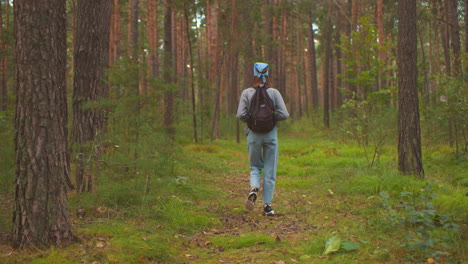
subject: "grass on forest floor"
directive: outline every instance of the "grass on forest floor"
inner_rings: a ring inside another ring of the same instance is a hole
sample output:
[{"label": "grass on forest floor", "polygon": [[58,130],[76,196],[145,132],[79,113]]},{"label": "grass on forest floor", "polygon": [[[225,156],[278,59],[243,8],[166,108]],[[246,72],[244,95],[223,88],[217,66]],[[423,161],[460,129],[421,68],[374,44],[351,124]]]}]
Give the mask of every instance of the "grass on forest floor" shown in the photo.
[{"label": "grass on forest floor", "polygon": [[[382,198],[379,194],[384,192],[397,202],[400,192],[419,193],[429,183],[439,195],[435,200],[437,211],[450,213],[466,232],[468,205],[466,197],[467,164],[453,160],[445,149],[432,150],[425,158],[426,180],[422,181],[396,173],[396,151],[390,147],[383,149],[378,166],[371,169],[357,144],[333,140],[326,131],[284,132],[279,130],[280,154],[276,192],[273,205],[277,215],[273,217],[261,216],[261,205],[257,204],[253,212],[244,211],[244,203],[248,185],[248,164],[245,143],[222,140],[202,145],[188,145],[175,150],[177,159],[164,161],[174,166],[174,176],[166,176],[169,170],[161,162],[162,153],[157,153],[141,159],[138,170],[120,165],[125,163],[124,145],[106,158],[115,161],[100,169],[96,192],[82,195],[71,194],[69,204],[71,213],[82,207],[87,212],[84,218],[78,218],[72,213],[74,232],[81,241],[65,249],[53,249],[32,253],[12,250],[7,244],[0,245],[0,263],[379,263],[399,263],[410,254],[419,254],[403,245],[407,235],[414,233],[413,229],[392,222],[393,213],[381,206]],[[466,235],[461,231],[451,240],[452,244],[437,249],[451,254],[441,259],[461,261],[466,258]],[[340,238],[341,246],[335,253],[325,254],[326,242]],[[436,229],[431,235],[436,238],[446,234]],[[431,261],[420,251],[419,260]],[[2,207],[2,218],[6,214]]]}]

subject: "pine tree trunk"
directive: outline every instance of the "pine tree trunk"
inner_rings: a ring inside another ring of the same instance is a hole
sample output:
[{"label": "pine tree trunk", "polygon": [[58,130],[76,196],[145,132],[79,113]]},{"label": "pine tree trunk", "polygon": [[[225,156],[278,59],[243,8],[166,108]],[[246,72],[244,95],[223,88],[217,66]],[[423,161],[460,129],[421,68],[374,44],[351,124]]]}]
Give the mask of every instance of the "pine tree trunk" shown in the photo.
[{"label": "pine tree trunk", "polygon": [[[107,98],[109,93],[109,88],[106,81],[106,73],[108,69],[109,61],[109,42],[110,20],[112,9],[112,2],[105,0],[79,0],[77,8],[77,22],[74,59],[75,63],[75,67],[73,97],[73,108],[72,131],[71,136],[72,142],[79,145],[88,142],[92,142],[103,132],[106,122],[106,115],[104,109],[83,109],[84,105],[92,103],[99,104],[99,100],[103,98]],[[78,192],[91,191],[92,187],[92,175],[91,170],[87,163],[84,159],[88,159],[91,149],[81,146],[76,150],[78,153],[78,161],[76,173],[76,182]]]},{"label": "pine tree trunk", "polygon": [[238,71],[239,71],[238,67],[239,63],[238,39],[239,31],[237,26],[239,22],[238,17],[236,2],[235,0],[231,0],[231,9],[232,7],[231,16],[231,21],[230,28],[232,35],[230,47],[229,64],[228,70],[229,78],[229,86],[227,98],[228,102],[228,108],[227,110],[229,114],[235,114],[237,110],[237,99],[239,92]]},{"label": "pine tree trunk", "polygon": [[159,35],[158,28],[158,0],[147,0],[147,36],[149,45],[148,60],[150,76],[153,78],[157,78],[159,75],[159,70],[158,49],[159,49],[158,44],[158,39]]},{"label": "pine tree trunk", "polygon": [[323,80],[324,82],[323,95],[323,123],[326,128],[330,128],[330,100],[329,96],[331,87],[331,77],[330,72],[331,74],[332,50],[331,44],[332,34],[331,6],[329,8],[326,28],[324,34],[325,43],[324,41],[325,51],[323,71],[324,70]]},{"label": "pine tree trunk", "polygon": [[121,22],[119,8],[120,10],[119,1],[120,0],[113,0],[114,6],[113,4],[113,9],[111,18],[110,29],[110,36],[109,61],[109,65],[113,65],[115,61],[119,58],[119,48],[120,38],[121,32],[120,34]]},{"label": "pine tree trunk", "polygon": [[[468,0],[465,0],[464,5],[465,14],[464,18],[465,30],[465,53],[468,54]],[[465,66],[465,74],[468,74],[468,63],[466,63]]]},{"label": "pine tree trunk", "polygon": [[336,93],[336,106],[339,107],[342,105],[342,94],[340,89],[343,88],[342,75],[343,72],[342,67],[342,61],[341,40],[341,29],[342,31],[341,21],[340,21],[338,22],[337,22],[335,39],[336,43],[335,48],[335,53],[336,71],[335,75],[336,79],[335,85]]},{"label": "pine tree trunk", "polygon": [[129,48],[127,52],[128,52],[128,56],[131,57],[136,60],[136,57],[138,53],[138,46],[137,48],[138,40],[138,10],[139,0],[129,0],[129,13],[128,34],[128,40]]},{"label": "pine tree trunk", "polygon": [[449,30],[450,40],[450,47],[452,51],[453,57],[453,76],[460,77],[462,76],[461,67],[461,57],[460,52],[461,54],[460,29],[458,19],[458,0],[447,0],[447,18]]},{"label": "pine tree trunk", "polygon": [[399,96],[398,103],[398,166],[400,171],[405,174],[415,175],[424,178],[424,172],[422,162],[421,140],[420,133],[420,122],[418,106],[417,75],[417,42],[416,19],[416,0],[398,0],[398,56],[397,60],[398,74],[398,92]]},{"label": "pine tree trunk", "polygon": [[[351,11],[351,30],[349,36],[349,40],[351,44],[353,41],[353,37],[352,33],[357,31],[357,24],[359,12],[358,13],[359,7],[359,0],[348,0],[349,4],[349,7]],[[350,92],[352,93],[351,97],[354,99],[358,99],[358,88],[354,83],[350,82],[349,84]],[[358,72],[359,65],[358,61],[360,60],[356,57],[355,56],[356,63],[357,61],[356,65],[352,65],[348,66],[355,68],[349,72],[353,72],[355,73],[350,73],[348,77],[350,79],[355,79],[356,77],[355,71],[356,72]],[[358,54],[357,50],[358,48],[356,45],[352,45],[353,49],[353,54]]]},{"label": "pine tree trunk", "polygon": [[212,124],[211,139],[218,139],[220,135],[219,127],[220,109],[220,99],[221,101],[222,88],[220,84],[220,78],[219,73],[220,62],[219,64],[220,54],[218,44],[218,17],[219,5],[218,0],[211,0],[206,2],[207,16],[206,18],[207,22],[207,30],[208,50],[208,54],[210,62],[209,81],[211,89],[215,93],[214,102],[214,108],[212,120]]},{"label": "pine tree trunk", "polygon": [[190,66],[190,70],[191,98],[192,119],[193,129],[193,139],[194,143],[198,143],[197,122],[197,112],[196,101],[194,68],[193,49],[191,41],[189,21],[190,17],[189,16],[188,7],[184,5],[184,11],[186,27],[185,27],[188,46],[189,53],[188,53]]},{"label": "pine tree trunk", "polygon": [[313,25],[312,27],[313,21],[312,12],[311,10],[309,14],[308,35],[308,40],[309,38],[308,44],[309,64],[311,84],[311,101],[314,108],[315,109],[317,109],[319,105],[319,94],[318,90],[317,69],[316,58],[315,43],[315,39]]},{"label": "pine tree trunk", "polygon": [[[173,50],[172,44],[173,40],[172,35],[172,7],[170,1],[171,0],[167,0],[166,3],[164,19],[164,66],[164,75],[163,77],[166,84],[172,84],[173,82]],[[174,92],[169,90],[164,93],[165,102],[164,123],[167,133],[169,137],[173,137],[174,133],[173,123],[174,123],[173,117],[174,103]]]},{"label": "pine tree trunk", "polygon": [[[2,111],[6,110],[8,102],[7,99],[8,99],[7,78],[7,70],[8,72],[7,63],[7,57],[6,53],[7,49],[7,45],[8,44],[4,43],[3,39],[0,39],[0,50],[3,55],[1,59],[0,60],[0,79],[1,77],[0,84],[0,111]],[[0,36],[4,36],[5,29],[8,22],[9,21],[4,22],[3,15],[3,7],[2,9],[3,4],[1,2],[0,4]]]},{"label": "pine tree trunk", "polygon": [[15,248],[61,246],[69,245],[73,239],[67,204],[67,189],[71,187],[70,178],[70,168],[67,135],[66,59],[66,2],[61,0],[14,0],[16,48],[16,99],[17,97],[15,124],[16,162],[17,171],[16,176],[15,201],[12,228],[12,243]]},{"label": "pine tree trunk", "polygon": [[[379,53],[379,59],[382,65],[385,66],[387,58],[385,57],[387,57],[386,53],[384,49],[385,43],[385,38],[383,16],[383,0],[378,0],[377,5],[377,17],[378,39],[380,48]],[[384,88],[386,85],[385,80],[385,76],[388,74],[384,71],[381,71],[381,74],[379,74],[379,80],[377,89],[379,90]]]},{"label": "pine tree trunk", "polygon": [[422,83],[422,97],[423,102],[425,105],[429,105],[430,101],[429,94],[429,74],[428,70],[429,70],[427,65],[425,48],[424,47],[424,43],[421,31],[422,27],[421,26],[417,27],[417,28],[419,39],[420,46],[421,58],[422,67],[420,67],[422,71],[421,75]]},{"label": "pine tree trunk", "polygon": [[[452,74],[452,65],[450,55],[450,36],[448,23],[446,22],[441,32],[441,36],[443,48],[445,64],[445,67],[447,76],[451,76]],[[439,0],[436,0],[439,2],[439,6],[444,12],[440,14],[440,18],[441,17],[443,21],[448,21],[447,11],[448,9],[448,3],[447,1],[443,7]]]}]

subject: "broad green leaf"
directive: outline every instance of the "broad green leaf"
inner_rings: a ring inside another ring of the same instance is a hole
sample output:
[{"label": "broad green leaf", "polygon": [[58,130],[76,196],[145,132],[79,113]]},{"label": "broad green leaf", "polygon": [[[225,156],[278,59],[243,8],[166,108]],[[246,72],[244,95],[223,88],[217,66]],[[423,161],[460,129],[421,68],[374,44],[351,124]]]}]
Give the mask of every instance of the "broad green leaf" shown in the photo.
[{"label": "broad green leaf", "polygon": [[346,241],[341,244],[341,248],[346,251],[348,251],[357,250],[359,247],[359,245],[355,243],[347,241]]},{"label": "broad green leaf", "polygon": [[380,195],[383,199],[389,199],[389,197],[388,193],[384,192],[381,192]]},{"label": "broad green leaf", "polygon": [[326,255],[335,252],[339,250],[341,245],[341,238],[337,236],[334,236],[332,237],[326,241],[324,255]]}]

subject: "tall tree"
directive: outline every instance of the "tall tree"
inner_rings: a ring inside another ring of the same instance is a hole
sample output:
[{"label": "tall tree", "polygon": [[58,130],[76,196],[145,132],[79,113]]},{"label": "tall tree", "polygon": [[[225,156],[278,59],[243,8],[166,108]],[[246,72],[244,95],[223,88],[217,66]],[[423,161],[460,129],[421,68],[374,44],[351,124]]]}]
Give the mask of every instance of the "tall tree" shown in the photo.
[{"label": "tall tree", "polygon": [[310,77],[311,83],[311,95],[312,99],[311,99],[313,107],[317,109],[319,105],[319,96],[318,89],[317,70],[316,57],[315,44],[315,34],[313,26],[313,15],[311,9],[309,13],[308,28],[308,46],[309,64],[309,68],[311,79]]},{"label": "tall tree", "polygon": [[[163,77],[165,82],[169,87],[173,82],[173,68],[174,70],[172,52],[173,47],[172,28],[172,8],[170,0],[166,0],[165,8],[164,21],[164,73]],[[166,130],[171,139],[173,136],[174,131],[173,128],[174,118],[173,114],[174,106],[174,93],[171,89],[173,88],[166,88],[166,91],[164,95],[165,101],[164,123]]]},{"label": "tall tree", "polygon": [[324,84],[323,93],[323,123],[326,128],[330,128],[330,100],[329,96],[331,87],[332,80],[331,69],[333,64],[332,61],[332,46],[331,48],[332,42],[332,21],[331,16],[332,10],[331,5],[328,9],[327,21],[325,25],[324,36],[323,35],[324,41],[325,50],[323,72],[324,70],[323,79]]},{"label": "tall tree", "polygon": [[[109,63],[109,49],[110,21],[112,10],[112,2],[108,0],[80,0],[77,4],[77,21],[75,51],[74,57],[75,65],[73,100],[72,142],[78,144],[82,144],[86,142],[92,142],[102,132],[105,125],[105,113],[102,109],[91,108],[85,104],[97,103],[100,99],[108,97],[108,86],[106,80],[106,73]],[[92,177],[87,168],[86,168],[84,152],[90,151],[78,148],[78,164],[76,172],[76,179],[77,189],[79,192],[92,190]]]},{"label": "tall tree", "polygon": [[0,3],[0,51],[1,55],[0,62],[0,111],[6,110],[8,102],[8,86],[7,88],[8,80],[8,60],[9,62],[8,53],[8,39],[5,34],[9,34],[9,30],[8,26],[9,20],[9,1],[7,0],[5,4],[5,13],[6,15],[4,20],[3,13],[4,13],[3,8],[3,4]]},{"label": "tall tree", "polygon": [[111,17],[110,28],[110,35],[109,39],[110,43],[109,52],[109,64],[112,65],[119,56],[120,31],[121,26],[120,11],[119,0],[113,0],[113,9]]},{"label": "tall tree", "polygon": [[221,96],[222,91],[222,87],[220,84],[220,66],[221,64],[219,46],[219,35],[218,28],[219,24],[218,21],[219,5],[218,0],[206,0],[206,18],[207,22],[206,25],[208,48],[208,53],[210,64],[209,77],[209,81],[211,89],[215,91],[215,100],[214,104],[215,108],[213,112],[211,139],[218,139],[220,135],[219,127]]},{"label": "tall tree", "polygon": [[[386,38],[384,30],[383,13],[383,0],[378,0],[377,3],[376,17],[377,23],[378,34],[379,50],[379,58],[381,65],[385,65],[386,61],[385,40]],[[377,89],[381,89],[385,87],[386,85],[383,79],[386,74],[384,71],[381,75],[383,76],[378,76],[377,85],[378,85]]]},{"label": "tall tree", "polygon": [[398,43],[397,47],[398,53],[397,65],[398,69],[398,130],[398,166],[400,171],[405,174],[417,175],[421,178],[425,177],[422,162],[422,158],[420,128],[420,121],[418,105],[417,74],[417,61],[416,0],[398,0]]},{"label": "tall tree", "polygon": [[154,78],[157,78],[159,74],[159,70],[158,47],[158,39],[159,35],[158,24],[157,25],[158,19],[158,0],[148,0],[146,4],[147,6],[147,35],[149,46],[148,56],[148,60],[150,76]]},{"label": "tall tree", "polygon": [[453,76],[460,77],[462,73],[461,68],[461,51],[460,32],[458,18],[458,0],[446,0],[447,13],[448,33],[450,37],[450,47],[452,51],[453,57]]},{"label": "tall tree", "polygon": [[188,44],[189,53],[190,73],[191,81],[190,79],[191,89],[191,105],[192,113],[193,135],[193,139],[195,143],[198,143],[197,124],[197,112],[195,86],[194,67],[193,48],[191,39],[190,28],[190,23],[189,22],[190,18],[188,10],[188,6],[184,5],[184,13],[186,26],[185,28],[187,32],[186,33]]},{"label": "tall tree", "polygon": [[[465,0],[464,5],[464,10],[465,14],[464,18],[465,30],[465,53],[467,53],[468,55],[468,0]],[[465,74],[468,74],[468,62],[465,66]]]},{"label": "tall tree", "polygon": [[70,170],[67,135],[66,59],[66,2],[62,0],[14,0],[14,17],[16,42],[15,46],[16,56],[16,106],[15,129],[16,159],[16,177],[15,200],[12,229],[12,243],[14,247],[44,247],[66,245],[70,244],[73,238],[67,205],[67,189],[72,186],[69,179]]},{"label": "tall tree", "polygon": [[[448,24],[447,22],[443,24],[443,27],[441,31],[441,37],[444,56],[446,74],[451,77],[452,71],[452,66],[451,62],[449,46],[450,40],[450,36],[449,31]],[[446,9],[447,11],[448,0],[445,3],[445,5],[442,5],[441,0],[436,0],[437,6],[440,7],[436,10],[439,12],[439,19],[442,19],[442,21],[448,21],[447,14]]]},{"label": "tall tree", "polygon": [[129,13],[128,34],[128,42],[129,48],[127,52],[128,52],[128,56],[133,57],[134,60],[136,60],[138,49],[138,40],[139,36],[138,31],[138,27],[139,11],[138,13],[139,0],[129,0]]}]

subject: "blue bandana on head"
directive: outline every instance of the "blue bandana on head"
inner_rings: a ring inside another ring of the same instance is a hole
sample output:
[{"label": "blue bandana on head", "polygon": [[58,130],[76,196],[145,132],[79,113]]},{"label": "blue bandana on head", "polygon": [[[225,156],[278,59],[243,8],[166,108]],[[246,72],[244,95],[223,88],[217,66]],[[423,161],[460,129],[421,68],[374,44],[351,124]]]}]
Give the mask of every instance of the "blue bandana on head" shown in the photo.
[{"label": "blue bandana on head", "polygon": [[[265,63],[256,62],[258,63],[254,63],[254,71],[253,69],[254,76],[261,78],[263,83],[266,83],[266,78],[264,77],[268,76],[269,72],[269,65]],[[265,70],[266,67],[267,69],[265,73],[261,73]]]}]

